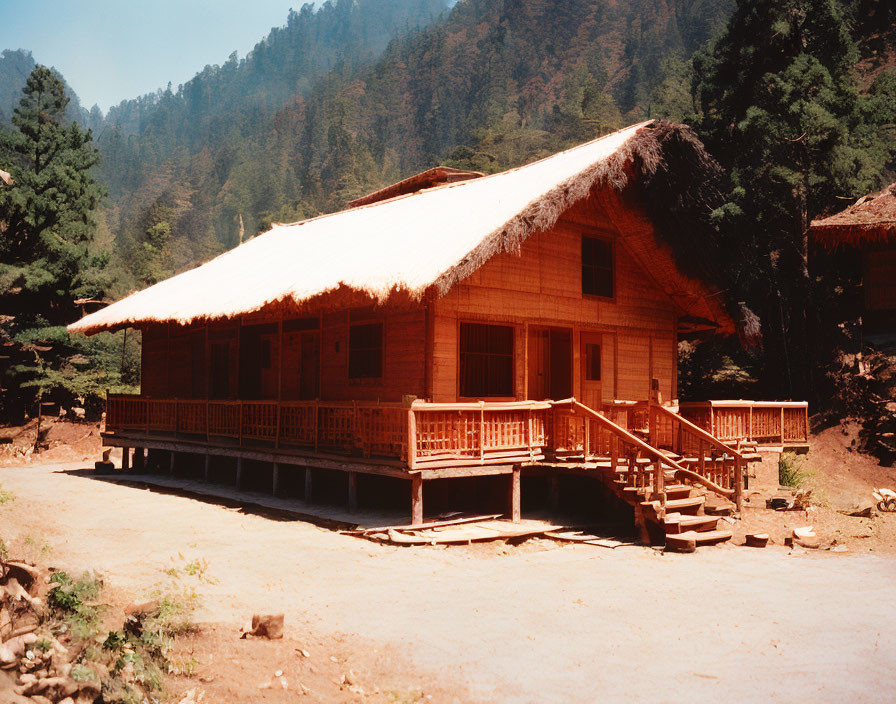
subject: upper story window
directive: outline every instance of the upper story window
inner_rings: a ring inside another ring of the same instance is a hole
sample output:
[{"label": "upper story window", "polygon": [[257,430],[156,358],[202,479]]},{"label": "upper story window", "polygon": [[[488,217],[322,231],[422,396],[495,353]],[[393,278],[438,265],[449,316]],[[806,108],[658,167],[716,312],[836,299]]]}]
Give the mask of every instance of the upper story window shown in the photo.
[{"label": "upper story window", "polygon": [[459,347],[460,396],[478,398],[487,397],[512,397],[514,393],[513,375],[514,347],[514,328],[509,326],[472,323],[461,323]]},{"label": "upper story window", "polygon": [[368,323],[350,325],[349,336],[349,379],[378,379],[382,377],[383,361],[383,323]]},{"label": "upper story window", "polygon": [[582,268],[582,294],[598,296],[606,298],[613,298],[615,294],[614,277],[614,254],[612,242],[592,237],[583,236],[581,246]]}]

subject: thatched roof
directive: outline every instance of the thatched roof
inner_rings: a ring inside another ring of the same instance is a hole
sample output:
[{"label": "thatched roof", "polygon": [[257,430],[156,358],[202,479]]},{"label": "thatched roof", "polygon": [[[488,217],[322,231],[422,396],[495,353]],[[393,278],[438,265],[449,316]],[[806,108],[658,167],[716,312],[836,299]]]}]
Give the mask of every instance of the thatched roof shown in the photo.
[{"label": "thatched roof", "polygon": [[896,242],[896,182],[878,193],[863,196],[856,203],[842,211],[824,219],[815,220],[811,223],[810,230],[815,241],[831,249],[836,248],[839,244],[858,246],[875,243]]},{"label": "thatched roof", "polygon": [[467,180],[484,176],[481,172],[463,170],[442,166],[438,166],[427,170],[349,202],[346,204],[350,207],[370,204],[402,195],[410,194],[422,190],[445,184]]},{"label": "thatched roof", "polygon": [[[130,296],[71,325],[69,331],[89,333],[153,322],[171,321],[184,324],[197,320],[231,318],[278,304],[304,304],[345,288],[381,303],[398,293],[418,299],[427,293],[441,296],[499,252],[518,252],[521,244],[529,235],[550,229],[564,211],[600,186],[622,191],[631,178],[642,179],[663,167],[663,143],[700,144],[686,127],[641,123],[511,171],[445,185],[272,229],[199,267],[176,276]],[[681,309],[679,313],[711,320],[730,333],[734,327],[716,290],[677,268],[669,245],[641,237],[635,256],[663,274],[657,279]],[[690,186],[701,188],[692,178]]]}]

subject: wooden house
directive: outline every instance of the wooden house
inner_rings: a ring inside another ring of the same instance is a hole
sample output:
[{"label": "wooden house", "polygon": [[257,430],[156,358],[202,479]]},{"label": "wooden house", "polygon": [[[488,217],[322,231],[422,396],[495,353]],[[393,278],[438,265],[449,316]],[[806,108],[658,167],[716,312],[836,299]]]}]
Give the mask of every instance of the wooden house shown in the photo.
[{"label": "wooden house", "polygon": [[896,182],[880,192],[863,196],[854,204],[842,211],[826,218],[813,221],[810,230],[813,240],[822,247],[832,252],[849,252],[858,253],[861,259],[861,273],[865,313],[871,330],[886,328],[887,332],[896,333]]},{"label": "wooden house", "polygon": [[[707,431],[701,408],[692,411],[696,424],[655,401],[677,397],[677,344],[679,333],[698,329],[730,334],[736,330],[719,291],[705,280],[684,272],[661,229],[681,217],[651,218],[645,181],[676,159],[690,164],[706,162],[705,152],[686,127],[645,122],[534,163],[492,176],[437,168],[357,200],[350,209],[273,229],[210,261],[79,320],[69,330],[88,334],[130,326],[143,331],[142,394],[109,397],[105,441],[136,450],[135,462],[142,462],[144,448],[170,453],[172,468],[179,454],[232,457],[271,463],[275,490],[284,466],[304,470],[307,492],[315,470],[346,470],[350,505],[357,501],[357,474],[377,474],[411,480],[413,521],[422,522],[422,486],[429,479],[507,474],[512,515],[518,516],[520,472],[607,471],[632,490],[620,496],[654,502],[654,518],[666,510],[665,475],[676,471],[733,498],[741,492],[742,455]],[[783,442],[806,442],[805,407],[773,409],[763,432]],[[739,440],[748,439],[753,412],[735,408]]]}]

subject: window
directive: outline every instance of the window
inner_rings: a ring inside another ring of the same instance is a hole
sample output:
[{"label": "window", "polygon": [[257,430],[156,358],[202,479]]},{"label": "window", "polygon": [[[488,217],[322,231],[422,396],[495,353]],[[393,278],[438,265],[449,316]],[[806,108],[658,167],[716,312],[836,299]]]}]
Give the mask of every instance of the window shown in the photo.
[{"label": "window", "polygon": [[610,298],[614,297],[613,254],[613,248],[611,243],[604,240],[582,236],[582,292],[586,295],[592,295]]},{"label": "window", "polygon": [[459,355],[460,359],[460,395],[466,397],[510,397],[514,395],[513,373],[514,331],[510,326],[462,323],[460,329]]},{"label": "window", "polygon": [[601,346],[598,344],[585,344],[585,377],[586,381],[601,381]]},{"label": "window", "polygon": [[381,323],[351,325],[349,335],[349,379],[369,379],[382,377],[383,348],[383,327]]}]

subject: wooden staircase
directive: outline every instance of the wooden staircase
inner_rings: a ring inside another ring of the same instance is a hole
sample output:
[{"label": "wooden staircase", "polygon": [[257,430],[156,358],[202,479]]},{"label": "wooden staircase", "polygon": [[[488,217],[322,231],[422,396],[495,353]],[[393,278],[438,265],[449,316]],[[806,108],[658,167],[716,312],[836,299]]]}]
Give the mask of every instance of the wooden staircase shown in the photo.
[{"label": "wooden staircase", "polygon": [[[669,549],[691,552],[698,546],[718,544],[732,539],[732,531],[718,528],[721,516],[705,514],[706,491],[712,492],[739,509],[742,495],[744,456],[666,408],[651,407],[651,429],[667,424],[665,436],[673,439],[665,450],[614,423],[592,409],[571,399],[557,404],[572,417],[583,420],[583,459],[597,470],[616,496],[633,508],[636,528],[642,541],[654,544],[664,544]],[[660,436],[652,431],[650,441]]]}]

